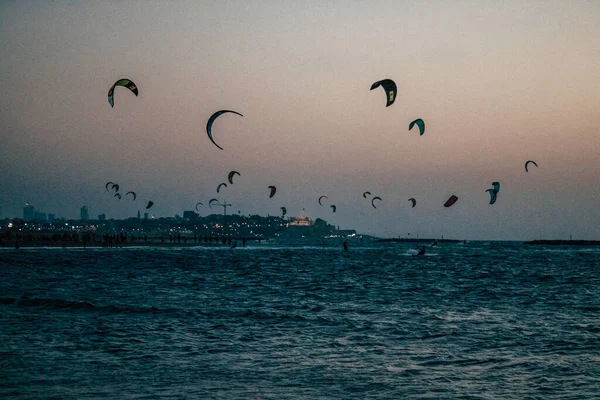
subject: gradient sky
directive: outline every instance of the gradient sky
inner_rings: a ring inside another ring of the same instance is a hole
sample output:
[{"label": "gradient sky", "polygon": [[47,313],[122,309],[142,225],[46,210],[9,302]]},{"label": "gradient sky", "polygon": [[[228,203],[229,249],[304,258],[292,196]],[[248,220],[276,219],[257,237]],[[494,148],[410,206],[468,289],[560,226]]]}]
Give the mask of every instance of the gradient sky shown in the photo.
[{"label": "gradient sky", "polygon": [[[600,239],[600,1],[536,1],[187,1],[80,2],[76,1],[5,1],[0,3],[0,81],[5,92],[0,101],[0,206],[5,217],[20,216],[27,201],[39,210],[78,219],[80,206],[87,205],[92,216],[104,213],[117,218],[135,215],[145,200],[153,199],[155,216],[172,216],[214,196],[234,204],[234,212],[278,215],[280,206],[287,206],[289,216],[305,212],[339,226],[381,236],[441,236],[462,239],[512,239],[559,238]],[[368,91],[373,81],[391,78],[399,85],[397,101],[386,109],[383,89]],[[107,91],[118,78],[131,78],[140,89],[138,99],[124,88],[116,89],[114,109],[107,102]],[[105,181],[119,182],[122,192],[136,190],[140,203],[117,201],[103,189]],[[231,114],[221,116],[212,129],[223,152],[206,137],[205,124],[211,113],[228,108],[244,114],[244,118]],[[233,168],[241,173],[233,185],[216,194],[216,187]],[[406,128],[416,117],[425,119],[427,130],[423,136]],[[495,205],[490,205],[487,190],[496,179],[502,186]],[[376,210],[360,195],[367,190],[384,198]],[[316,203],[321,193],[337,206],[337,213]],[[452,193],[460,199],[451,209],[441,206]],[[540,166],[525,173],[524,162],[534,159]],[[267,185],[277,185],[277,195],[269,200]],[[409,197],[417,198],[417,207],[410,209]]]}]

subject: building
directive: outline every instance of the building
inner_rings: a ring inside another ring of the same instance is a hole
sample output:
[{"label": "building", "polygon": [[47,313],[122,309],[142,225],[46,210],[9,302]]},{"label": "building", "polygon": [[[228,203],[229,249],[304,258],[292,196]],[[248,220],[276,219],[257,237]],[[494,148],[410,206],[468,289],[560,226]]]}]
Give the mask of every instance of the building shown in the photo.
[{"label": "building", "polygon": [[102,213],[104,214],[99,214],[98,216],[98,220],[101,221],[105,221],[106,219],[106,214]]},{"label": "building", "polygon": [[34,214],[34,220],[39,221],[45,221],[47,220],[47,216],[46,213],[42,212],[35,211]]},{"label": "building", "polygon": [[31,205],[28,205],[24,207],[23,212],[23,219],[25,222],[29,222],[34,220],[35,218],[35,207]]},{"label": "building", "polygon": [[87,206],[84,205],[80,210],[80,220],[85,221],[89,220],[89,214]]},{"label": "building", "polygon": [[0,219],[4,218],[3,217],[3,213],[2,206],[0,206]]},{"label": "building", "polygon": [[49,213],[48,216],[48,222],[53,222],[56,218],[55,214],[53,213]]},{"label": "building", "polygon": [[313,222],[306,216],[303,208],[303,210],[302,214],[298,217],[290,217],[289,220],[289,225],[292,226],[311,226]]}]

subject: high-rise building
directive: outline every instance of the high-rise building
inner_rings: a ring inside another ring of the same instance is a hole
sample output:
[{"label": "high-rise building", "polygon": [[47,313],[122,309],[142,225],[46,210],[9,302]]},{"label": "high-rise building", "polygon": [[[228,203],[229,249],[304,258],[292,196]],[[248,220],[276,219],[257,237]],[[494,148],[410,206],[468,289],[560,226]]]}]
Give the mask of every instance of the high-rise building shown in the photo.
[{"label": "high-rise building", "polygon": [[85,221],[86,221],[89,219],[89,215],[87,206],[84,205],[80,210],[80,220]]},{"label": "high-rise building", "polygon": [[48,222],[53,222],[56,218],[55,214],[53,213],[49,213],[48,216]]},{"label": "high-rise building", "polygon": [[35,211],[34,214],[34,219],[37,221],[45,221],[47,220],[47,216],[46,213],[42,212]]},{"label": "high-rise building", "polygon": [[25,222],[29,222],[34,220],[35,218],[35,207],[31,205],[28,205],[24,207],[23,212],[23,219]]}]

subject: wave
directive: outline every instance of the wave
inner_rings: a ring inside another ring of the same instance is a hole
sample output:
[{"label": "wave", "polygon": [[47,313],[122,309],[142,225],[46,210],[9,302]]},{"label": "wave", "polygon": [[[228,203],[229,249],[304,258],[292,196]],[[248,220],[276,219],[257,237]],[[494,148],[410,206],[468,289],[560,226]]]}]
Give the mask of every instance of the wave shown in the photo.
[{"label": "wave", "polygon": [[163,309],[152,307],[139,307],[124,305],[109,305],[101,306],[85,301],[68,300],[52,298],[40,298],[23,296],[16,298],[0,298],[0,305],[5,305],[19,307],[44,309],[61,311],[62,310],[82,311],[93,312],[121,313],[138,314],[157,314],[174,313],[179,310],[174,308],[167,309]]}]

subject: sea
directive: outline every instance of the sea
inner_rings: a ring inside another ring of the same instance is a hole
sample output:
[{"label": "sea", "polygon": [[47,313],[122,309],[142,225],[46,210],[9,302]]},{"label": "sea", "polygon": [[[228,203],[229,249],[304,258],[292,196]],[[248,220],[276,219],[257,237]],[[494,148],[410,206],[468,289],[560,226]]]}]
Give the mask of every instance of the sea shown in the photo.
[{"label": "sea", "polygon": [[530,246],[515,242],[441,243],[416,258],[414,243],[351,243],[347,253],[338,241],[295,244],[264,241],[244,247],[134,247],[111,249],[56,248],[0,249],[0,399],[525,399],[600,399],[600,247]]}]

